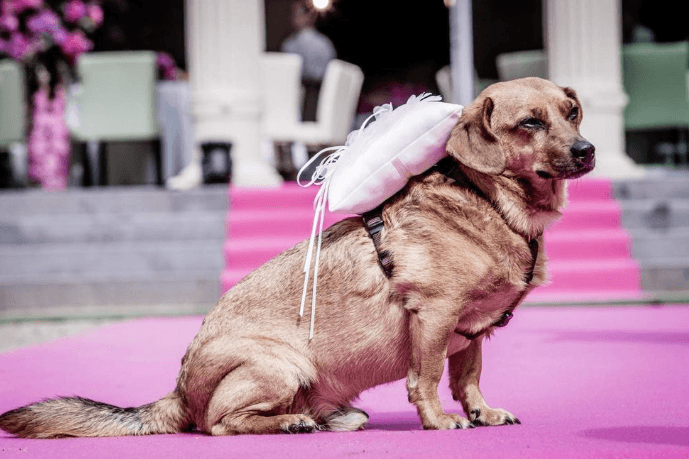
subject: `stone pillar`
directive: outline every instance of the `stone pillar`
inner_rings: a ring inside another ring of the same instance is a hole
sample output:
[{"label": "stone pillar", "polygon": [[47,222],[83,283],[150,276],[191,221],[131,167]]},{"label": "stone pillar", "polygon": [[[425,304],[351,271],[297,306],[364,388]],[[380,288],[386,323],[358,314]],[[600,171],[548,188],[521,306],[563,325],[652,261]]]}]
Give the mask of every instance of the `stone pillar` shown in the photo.
[{"label": "stone pillar", "polygon": [[263,97],[260,58],[265,49],[264,0],[186,0],[186,33],[189,77],[192,90],[192,111],[197,146],[206,141],[228,141],[232,143],[233,174],[232,181],[239,186],[276,186],[283,182],[274,168],[263,160],[261,153],[260,123],[263,111]]},{"label": "stone pillar", "polygon": [[621,71],[621,19],[620,0],[547,0],[544,13],[548,60],[549,78],[557,84],[573,87],[577,92],[583,105],[584,119],[581,130],[583,135],[597,147],[597,162],[594,175],[612,178],[631,178],[643,175],[643,169],[635,164],[625,153],[624,124],[623,111],[628,99],[623,89]]},{"label": "stone pillar", "polygon": [[472,8],[472,0],[446,0],[446,4],[449,4],[451,52],[450,53],[453,100],[451,102],[466,106],[474,99],[474,70]]}]

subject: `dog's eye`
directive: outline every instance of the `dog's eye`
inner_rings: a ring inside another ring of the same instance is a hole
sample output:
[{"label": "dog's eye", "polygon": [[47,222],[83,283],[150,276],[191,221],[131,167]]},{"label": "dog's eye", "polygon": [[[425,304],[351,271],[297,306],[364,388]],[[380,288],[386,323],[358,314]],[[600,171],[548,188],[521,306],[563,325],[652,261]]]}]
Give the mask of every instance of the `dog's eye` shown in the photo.
[{"label": "dog's eye", "polygon": [[544,127],[544,125],[542,121],[536,118],[529,118],[524,120],[519,124],[523,127],[531,129],[535,129]]},{"label": "dog's eye", "polygon": [[574,106],[571,110],[567,117],[567,118],[569,121],[573,121],[577,119],[579,114],[579,108],[576,106]]}]

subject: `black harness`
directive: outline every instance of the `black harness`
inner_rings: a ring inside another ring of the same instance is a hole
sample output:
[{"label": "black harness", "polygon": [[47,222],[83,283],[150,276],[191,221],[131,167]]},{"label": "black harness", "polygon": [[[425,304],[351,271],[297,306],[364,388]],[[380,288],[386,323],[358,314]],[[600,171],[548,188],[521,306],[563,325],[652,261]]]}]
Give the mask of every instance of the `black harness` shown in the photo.
[{"label": "black harness", "polygon": [[[383,205],[361,215],[369,235],[373,241],[378,257],[378,262],[386,277],[391,278],[394,267],[394,262],[391,254],[387,251],[380,250],[380,245],[384,224],[382,216]],[[434,165],[432,169],[454,180],[457,185],[469,190],[495,207],[483,191],[479,188],[463,173],[454,159],[448,156]],[[507,325],[513,316],[513,311],[522,300],[527,292],[525,288],[498,320],[486,328],[476,333],[471,334],[455,329],[455,333],[460,335],[469,340],[475,339],[482,335],[489,329],[493,327],[503,327]],[[539,249],[537,238],[526,238],[532,257],[532,263],[530,268],[527,272],[526,281],[527,286],[532,280]]]}]

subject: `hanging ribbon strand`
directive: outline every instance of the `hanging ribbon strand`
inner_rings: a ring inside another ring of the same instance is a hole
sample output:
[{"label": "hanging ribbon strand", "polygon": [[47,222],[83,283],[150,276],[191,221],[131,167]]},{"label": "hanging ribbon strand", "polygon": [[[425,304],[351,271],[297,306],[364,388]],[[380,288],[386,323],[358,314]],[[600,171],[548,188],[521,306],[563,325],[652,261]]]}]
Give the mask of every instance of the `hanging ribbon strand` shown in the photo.
[{"label": "hanging ribbon strand", "polygon": [[[361,128],[350,133],[344,146],[329,147],[320,151],[301,168],[297,176],[297,182],[300,187],[308,187],[313,185],[322,186],[314,199],[314,218],[304,268],[304,283],[302,297],[298,316],[302,318],[304,314],[312,264],[314,265],[313,272],[310,325],[309,330],[309,341],[313,338],[315,327],[316,295],[317,291],[317,281],[319,269],[323,230],[330,180],[335,171],[337,163],[341,156],[356,139],[372,119],[381,115],[381,113],[392,109],[389,103],[382,107],[376,107],[373,114],[364,121]],[[302,174],[306,173],[320,158],[320,163],[316,167],[309,181],[305,183],[302,179]],[[314,264],[314,248],[316,253]],[[323,157],[325,153],[330,153]]]}]

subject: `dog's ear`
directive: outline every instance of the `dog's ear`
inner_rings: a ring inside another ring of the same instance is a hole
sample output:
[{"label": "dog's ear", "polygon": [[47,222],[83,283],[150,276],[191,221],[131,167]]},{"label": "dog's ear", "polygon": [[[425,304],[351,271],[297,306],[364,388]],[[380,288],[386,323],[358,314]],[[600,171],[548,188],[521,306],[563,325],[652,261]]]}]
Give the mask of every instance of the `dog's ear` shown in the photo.
[{"label": "dog's ear", "polygon": [[562,89],[567,97],[575,102],[578,107],[579,113],[579,119],[580,121],[583,117],[583,110],[582,105],[579,99],[575,90],[569,87],[562,87]]},{"label": "dog's ear", "polygon": [[504,153],[491,127],[491,116],[494,106],[494,102],[490,97],[486,97],[481,104],[472,104],[461,117],[459,121],[453,130],[447,144],[447,152],[461,163],[470,168],[486,174],[495,175],[501,174],[507,165]]}]

